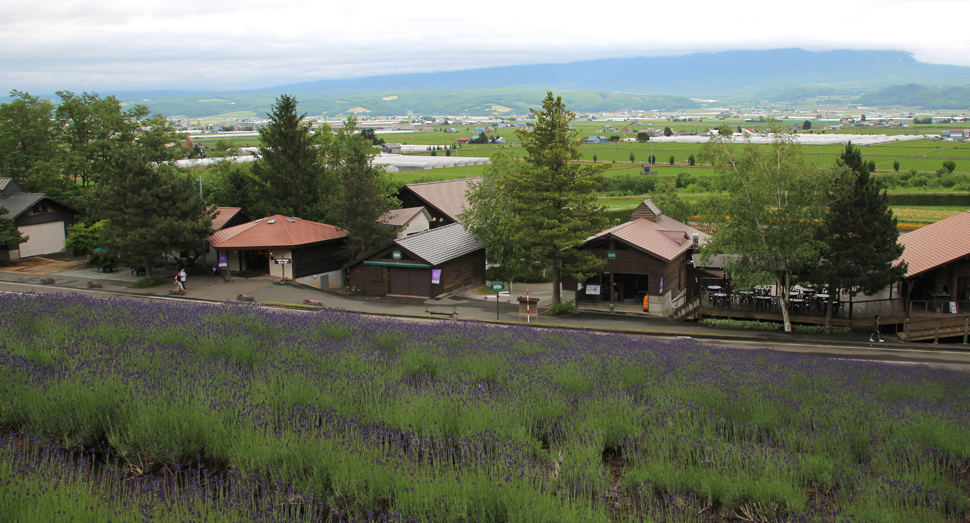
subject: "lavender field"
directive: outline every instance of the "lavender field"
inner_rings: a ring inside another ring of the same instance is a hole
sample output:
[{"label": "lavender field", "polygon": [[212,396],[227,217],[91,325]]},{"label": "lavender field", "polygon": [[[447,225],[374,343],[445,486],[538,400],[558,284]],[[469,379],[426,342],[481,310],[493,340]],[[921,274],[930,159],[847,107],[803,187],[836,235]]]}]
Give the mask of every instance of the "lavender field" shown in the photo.
[{"label": "lavender field", "polygon": [[625,337],[444,323],[431,326],[369,319],[343,312],[294,313],[265,311],[250,305],[198,306],[46,295],[0,299],[0,521],[478,521],[483,522],[660,521],[821,521],[970,522],[970,375],[959,372],[707,347],[689,340],[671,343],[635,341]]}]

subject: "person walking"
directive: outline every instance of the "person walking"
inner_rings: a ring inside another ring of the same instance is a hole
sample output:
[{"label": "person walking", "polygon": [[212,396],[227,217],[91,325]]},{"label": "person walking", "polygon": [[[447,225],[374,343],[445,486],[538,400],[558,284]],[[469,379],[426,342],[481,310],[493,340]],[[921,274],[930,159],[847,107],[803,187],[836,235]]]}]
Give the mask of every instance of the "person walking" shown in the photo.
[{"label": "person walking", "polygon": [[873,334],[871,334],[869,342],[873,342],[876,340],[873,338],[878,338],[878,342],[882,343],[882,342],[886,341],[881,337],[880,330],[880,325],[879,321],[880,317],[876,314],[874,321],[874,330]]},{"label": "person walking", "polygon": [[177,276],[181,290],[185,291],[186,273],[183,267],[179,272]]}]

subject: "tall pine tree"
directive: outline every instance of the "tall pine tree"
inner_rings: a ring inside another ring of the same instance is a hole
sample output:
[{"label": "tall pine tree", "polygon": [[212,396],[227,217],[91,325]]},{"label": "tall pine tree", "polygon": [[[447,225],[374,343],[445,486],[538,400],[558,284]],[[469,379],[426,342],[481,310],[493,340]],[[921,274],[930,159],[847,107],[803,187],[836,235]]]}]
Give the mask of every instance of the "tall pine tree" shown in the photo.
[{"label": "tall pine tree", "polygon": [[[871,175],[867,163],[863,160],[860,149],[849,142],[837,163],[840,169],[830,192],[830,205],[819,233],[823,244],[822,257],[813,280],[828,283],[833,299],[842,290],[854,296],[861,292],[871,296],[901,278],[906,270],[905,262],[895,266],[892,263],[902,255],[904,247],[898,243],[897,221],[889,207],[888,195]],[[831,299],[826,311],[826,333],[831,332]]]},{"label": "tall pine tree", "polygon": [[527,168],[510,172],[503,180],[502,187],[511,197],[513,217],[509,232],[535,262],[552,266],[553,286],[553,303],[561,303],[561,279],[564,272],[583,279],[605,263],[587,251],[578,249],[590,235],[605,228],[608,223],[603,207],[596,204],[595,188],[600,184],[602,171],[608,166],[594,166],[572,162],[580,157],[579,146],[582,140],[568,127],[576,114],[567,110],[561,98],[548,92],[540,110],[530,109],[536,120],[533,130],[518,130],[516,134],[526,151]]},{"label": "tall pine tree", "polygon": [[348,257],[352,258],[363,249],[376,248],[393,239],[395,235],[395,230],[378,221],[385,213],[397,207],[400,203],[395,197],[395,191],[382,166],[374,166],[373,159],[375,152],[372,139],[357,132],[356,118],[349,117],[344,127],[336,136],[328,154],[328,158],[338,181],[338,194],[332,207],[333,223],[348,231],[346,246]]},{"label": "tall pine tree", "polygon": [[297,99],[285,94],[278,97],[269,114],[269,124],[259,130],[260,140],[259,159],[251,165],[251,173],[265,186],[265,194],[276,213],[319,221],[326,220],[327,202],[324,197],[329,186],[326,169],[321,157],[320,139],[310,132],[310,123],[305,121],[305,115],[297,114]]}]

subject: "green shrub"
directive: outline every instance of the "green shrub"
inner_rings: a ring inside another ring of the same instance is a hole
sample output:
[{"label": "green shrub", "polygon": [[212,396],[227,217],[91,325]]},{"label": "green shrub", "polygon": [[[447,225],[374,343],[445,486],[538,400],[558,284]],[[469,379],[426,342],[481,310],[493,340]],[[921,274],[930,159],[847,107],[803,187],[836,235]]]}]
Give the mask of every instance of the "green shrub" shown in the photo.
[{"label": "green shrub", "polygon": [[[751,321],[727,319],[704,319],[703,323],[714,327],[744,330],[777,331],[783,329],[783,324],[774,322]],[[793,332],[800,333],[824,333],[824,325],[792,325]],[[843,326],[832,326],[832,332],[838,334],[848,334],[850,331],[849,327]]]},{"label": "green shrub", "polygon": [[553,304],[550,308],[550,312],[555,315],[560,316],[572,316],[577,314],[577,310],[575,304],[573,300],[572,300],[562,302]]},{"label": "green shrub", "polygon": [[163,285],[171,281],[168,277],[154,276],[152,277],[147,277],[136,280],[131,284],[131,287],[138,288],[145,288],[154,287],[158,286]]}]

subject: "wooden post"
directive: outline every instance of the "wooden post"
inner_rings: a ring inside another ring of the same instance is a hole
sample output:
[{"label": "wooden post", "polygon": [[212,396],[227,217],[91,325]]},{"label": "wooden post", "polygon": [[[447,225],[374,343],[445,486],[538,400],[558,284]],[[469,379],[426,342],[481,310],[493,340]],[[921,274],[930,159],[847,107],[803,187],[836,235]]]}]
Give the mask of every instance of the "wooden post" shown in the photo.
[{"label": "wooden post", "polygon": [[968,342],[968,327],[970,327],[970,316],[968,316],[965,320],[963,343],[965,346]]},{"label": "wooden post", "polygon": [[908,317],[905,321],[905,325],[906,339],[907,342],[910,342],[910,320]]},{"label": "wooden post", "polygon": [[934,344],[938,344],[939,333],[940,327],[940,319],[937,319],[936,322]]}]

